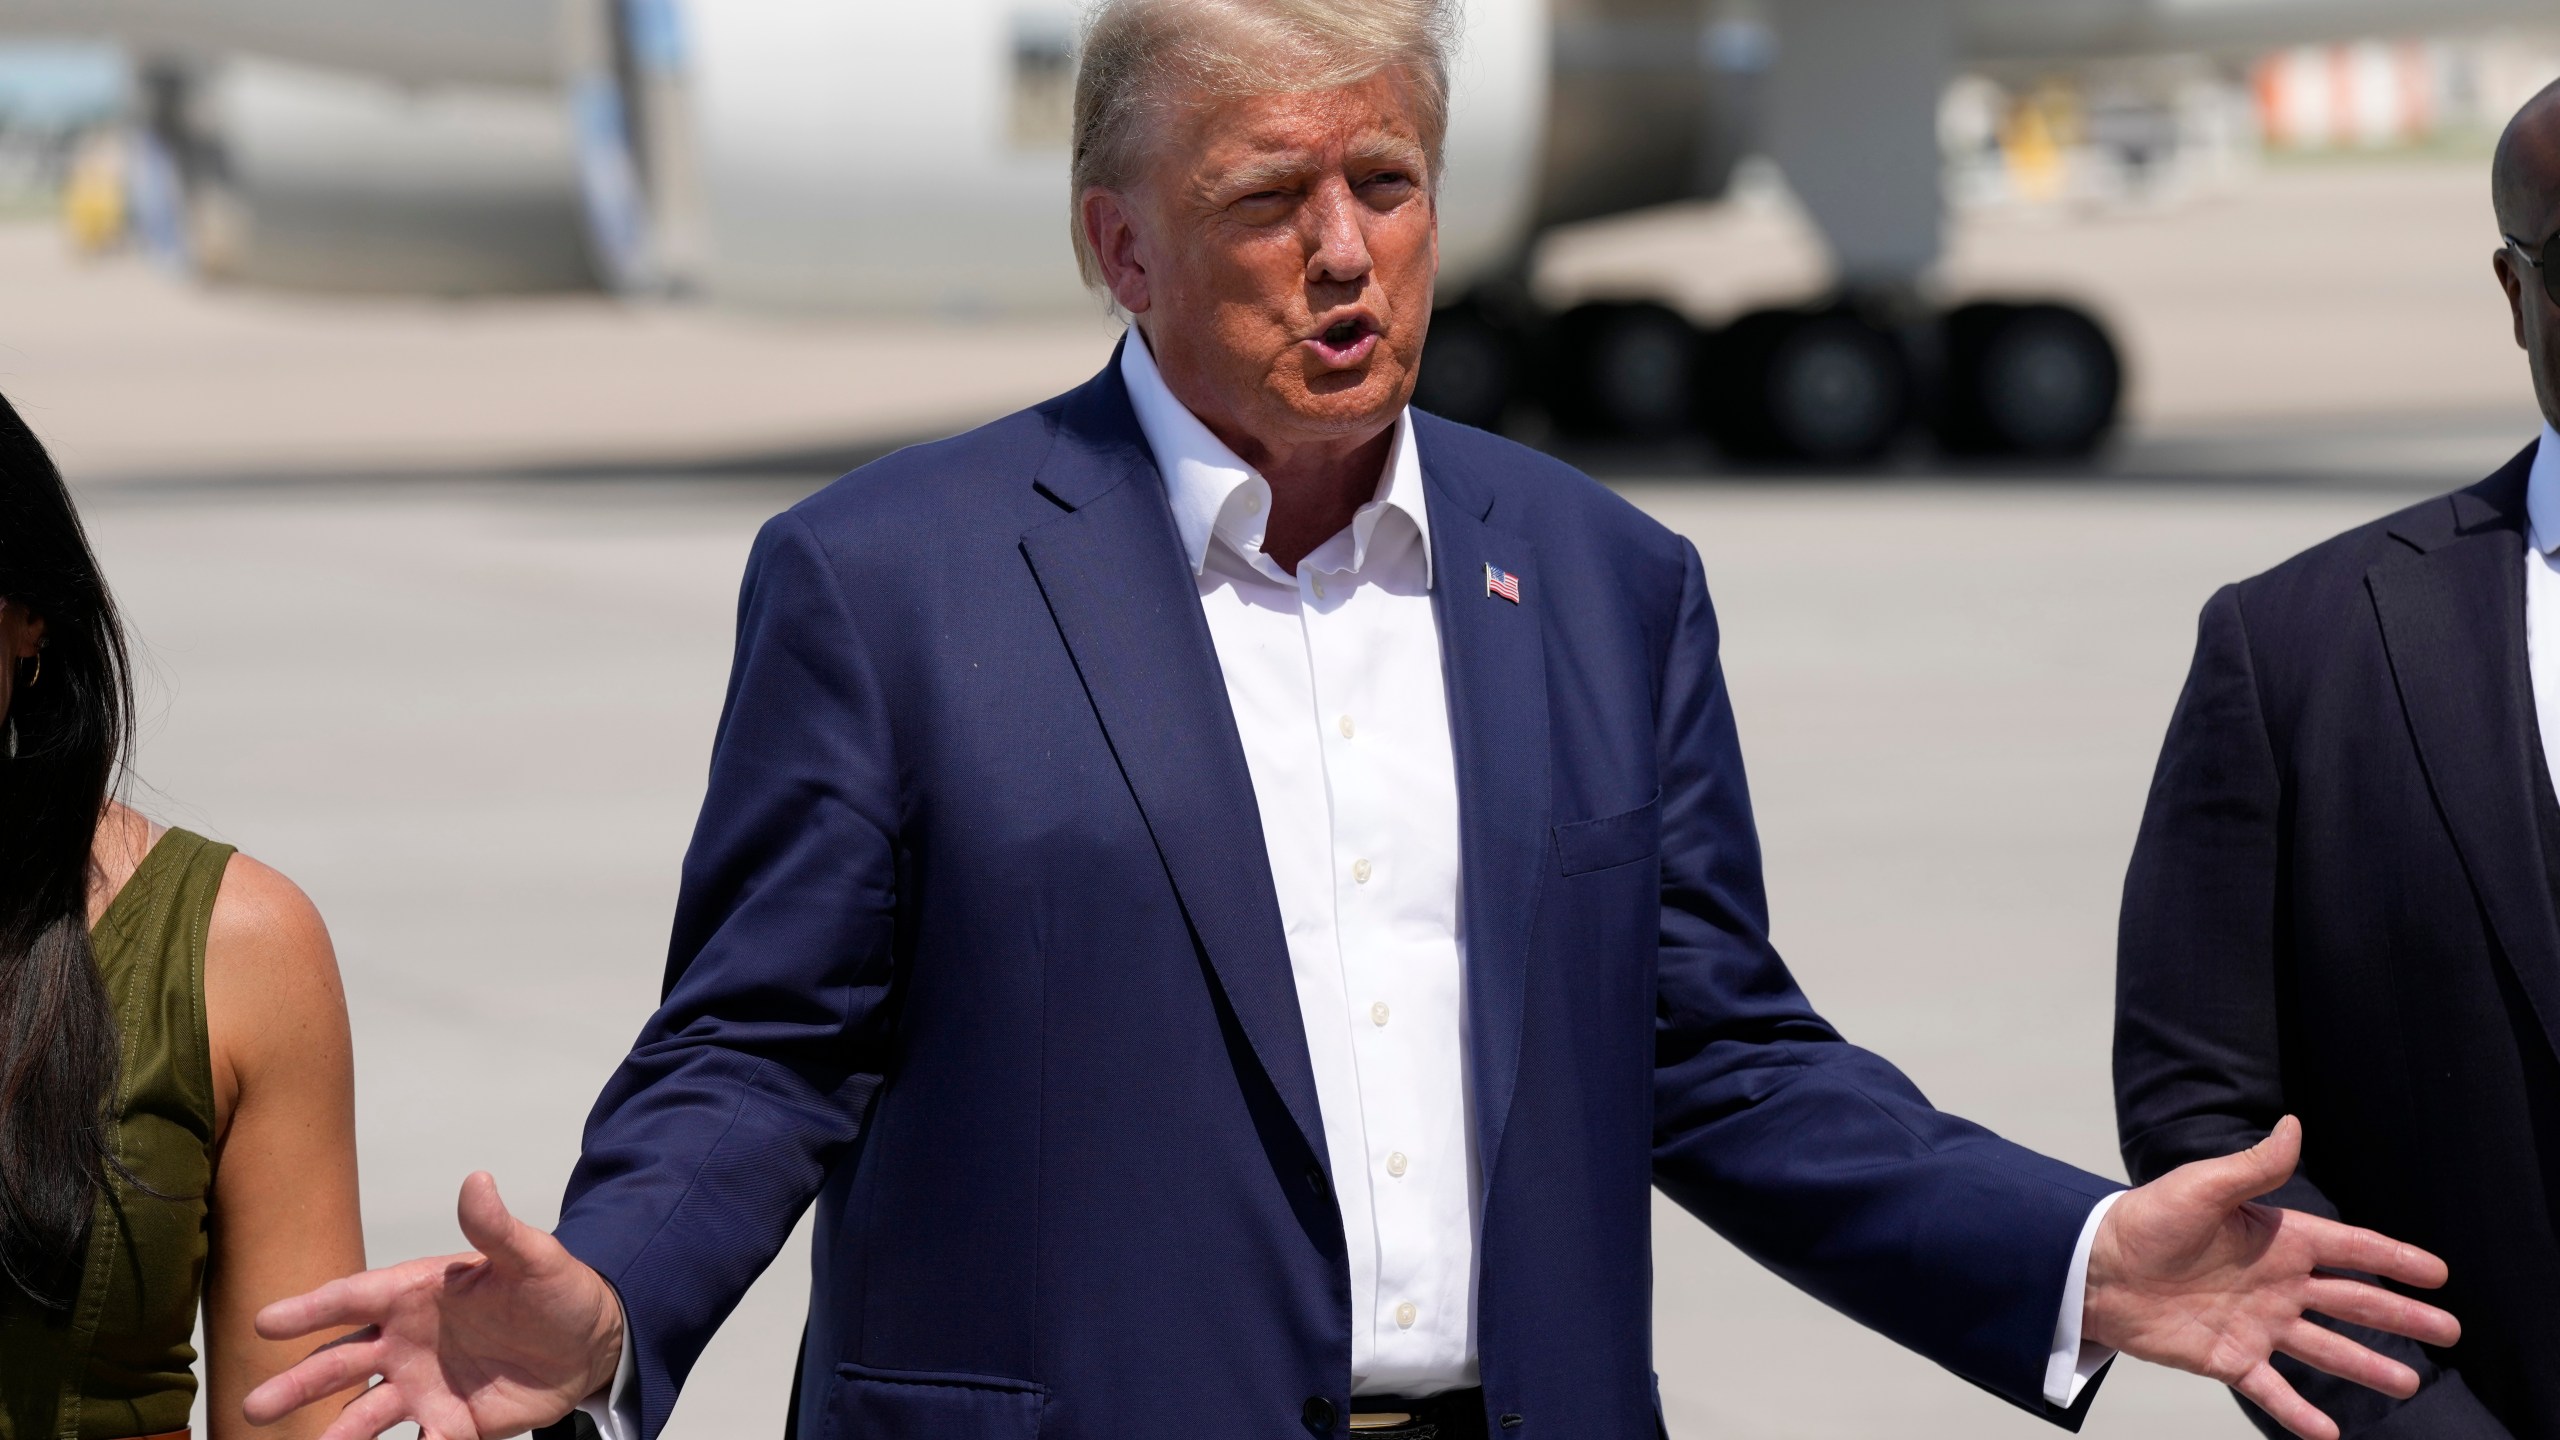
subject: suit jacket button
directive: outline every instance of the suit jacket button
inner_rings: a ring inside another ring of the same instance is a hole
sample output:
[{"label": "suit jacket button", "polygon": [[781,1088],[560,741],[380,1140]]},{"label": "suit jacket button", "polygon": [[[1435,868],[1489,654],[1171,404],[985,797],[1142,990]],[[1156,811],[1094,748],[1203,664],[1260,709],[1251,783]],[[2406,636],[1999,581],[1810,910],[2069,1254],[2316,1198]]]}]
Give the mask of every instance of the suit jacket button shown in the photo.
[{"label": "suit jacket button", "polygon": [[1328,1398],[1317,1396],[1306,1399],[1302,1410],[1302,1421],[1308,1430],[1320,1435],[1331,1435],[1337,1412],[1334,1404]]}]

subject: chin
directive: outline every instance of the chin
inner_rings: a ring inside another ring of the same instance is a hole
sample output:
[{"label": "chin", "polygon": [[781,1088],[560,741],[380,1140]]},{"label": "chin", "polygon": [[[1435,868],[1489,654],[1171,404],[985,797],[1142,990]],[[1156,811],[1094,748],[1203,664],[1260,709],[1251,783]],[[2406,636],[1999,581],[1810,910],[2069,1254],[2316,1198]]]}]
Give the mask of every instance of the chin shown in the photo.
[{"label": "chin", "polygon": [[[1328,391],[1304,382],[1284,386],[1277,398],[1286,409],[1306,427],[1334,435],[1357,434],[1391,422],[1406,402],[1412,388],[1407,375],[1375,367],[1359,376],[1359,382]],[[1340,382],[1342,371],[1326,376],[1305,377],[1319,383],[1328,378]]]},{"label": "chin", "polygon": [[1333,439],[1363,438],[1393,423],[1401,407],[1390,398],[1362,403],[1347,403],[1350,397],[1294,397],[1286,406],[1302,433]]}]

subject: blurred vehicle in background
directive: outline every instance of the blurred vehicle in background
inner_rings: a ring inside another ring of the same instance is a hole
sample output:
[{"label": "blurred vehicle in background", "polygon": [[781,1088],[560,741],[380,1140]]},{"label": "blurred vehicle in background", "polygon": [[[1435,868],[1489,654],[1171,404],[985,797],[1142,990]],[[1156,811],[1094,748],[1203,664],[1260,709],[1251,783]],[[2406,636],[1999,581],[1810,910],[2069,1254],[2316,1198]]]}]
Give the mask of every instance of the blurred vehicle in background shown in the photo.
[{"label": "blurred vehicle in background", "polygon": [[[2148,185],[2187,132],[2238,123],[2209,104],[2055,87],[2055,77],[2122,75],[2138,56],[2236,68],[2278,50],[2408,26],[2410,6],[2373,0],[1471,0],[1442,198],[1444,276],[1421,404],[1484,425],[1536,406],[1568,435],[1642,439],[1704,427],[1728,455],[1851,465],[1881,456],[1919,426],[1953,452],[2069,458],[2100,445],[2119,415],[2124,366],[2103,322],[2057,297],[1944,295],[1933,282],[1950,194],[2065,198],[2075,150],[2106,154],[2119,189]],[[1069,258],[1064,183],[1077,16],[1074,0],[949,0],[893,7],[785,0],[0,0],[0,31],[94,34],[125,46],[136,72],[133,129],[74,171],[72,221],[92,238],[118,225],[204,278],[269,286],[459,295],[589,287],[742,306],[977,313],[1089,305]],[[1772,309],[1698,316],[1642,292],[1548,304],[1530,279],[1539,240],[1563,226],[1731,192],[1757,155],[1771,160],[1830,252],[1825,283]],[[2288,51],[2256,72],[2262,110],[2293,140],[2410,125],[2411,51]],[[2428,27],[2548,20],[2549,0],[2432,0]]]}]

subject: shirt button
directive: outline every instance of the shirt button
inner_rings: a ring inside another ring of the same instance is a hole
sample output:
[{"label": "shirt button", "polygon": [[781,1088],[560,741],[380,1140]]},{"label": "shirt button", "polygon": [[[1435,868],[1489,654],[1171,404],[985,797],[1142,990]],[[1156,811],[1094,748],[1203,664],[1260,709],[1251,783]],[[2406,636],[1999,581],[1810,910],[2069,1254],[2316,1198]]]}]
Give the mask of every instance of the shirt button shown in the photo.
[{"label": "shirt button", "polygon": [[1409,1329],[1415,1324],[1418,1318],[1418,1307],[1412,1302],[1406,1301],[1398,1304],[1395,1311],[1396,1320],[1400,1328]]},{"label": "shirt button", "polygon": [[1342,737],[1346,739],[1353,738],[1355,731],[1354,722],[1350,716],[1344,715],[1338,719],[1338,730]]},{"label": "shirt button", "polygon": [[1355,861],[1351,871],[1356,883],[1365,885],[1372,878],[1373,866],[1368,859],[1363,858]]},{"label": "shirt button", "polygon": [[1312,591],[1316,598],[1321,599],[1325,597],[1325,587],[1321,578],[1316,578],[1311,581]]},{"label": "shirt button", "polygon": [[1408,1165],[1407,1157],[1401,1152],[1392,1152],[1387,1160],[1386,1165],[1389,1174],[1393,1177],[1401,1178],[1406,1172]]},{"label": "shirt button", "polygon": [[1258,513],[1262,505],[1262,500],[1259,494],[1248,491],[1244,497],[1244,508],[1247,514]]},{"label": "shirt button", "polygon": [[1384,1027],[1388,1022],[1390,1013],[1388,1004],[1383,1001],[1377,1001],[1370,1008],[1369,1014],[1374,1026]]}]

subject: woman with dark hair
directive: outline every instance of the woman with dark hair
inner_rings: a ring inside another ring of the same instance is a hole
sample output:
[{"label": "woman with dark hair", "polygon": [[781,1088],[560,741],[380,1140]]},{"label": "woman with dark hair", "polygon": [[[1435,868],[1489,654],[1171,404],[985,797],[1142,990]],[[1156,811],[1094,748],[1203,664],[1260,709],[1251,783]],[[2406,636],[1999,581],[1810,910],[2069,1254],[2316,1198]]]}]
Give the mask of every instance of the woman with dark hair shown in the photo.
[{"label": "woman with dark hair", "polygon": [[[262,1305],[363,1267],[354,1152],[351,1042],[335,960],[321,918],[289,880],[226,846],[154,823],[114,799],[130,739],[131,687],[118,616],[58,473],[13,409],[0,399],[0,1440],[125,1440],[186,1434],[196,1387],[192,1339],[201,1306],[212,1440],[246,1440],[240,1398],[299,1354],[256,1337],[251,1319]],[[258,1433],[304,1438],[326,1427],[331,1405]]]}]

